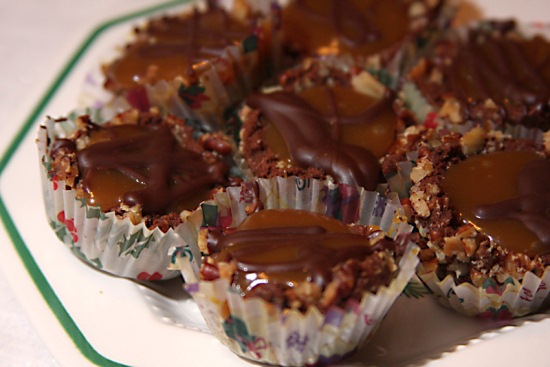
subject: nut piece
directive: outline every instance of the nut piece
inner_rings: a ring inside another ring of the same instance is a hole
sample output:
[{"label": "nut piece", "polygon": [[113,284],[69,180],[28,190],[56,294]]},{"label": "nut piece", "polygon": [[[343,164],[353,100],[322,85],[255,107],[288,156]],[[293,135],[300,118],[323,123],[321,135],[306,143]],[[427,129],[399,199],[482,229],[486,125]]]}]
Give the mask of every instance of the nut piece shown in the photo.
[{"label": "nut piece", "polygon": [[448,118],[452,123],[457,124],[461,123],[463,120],[460,111],[460,102],[454,98],[446,99],[439,112],[439,116]]},{"label": "nut piece", "polygon": [[487,135],[487,131],[480,126],[476,126],[476,127],[469,131],[464,134],[461,139],[462,150],[465,155],[471,155],[476,153],[480,151],[484,146]]},{"label": "nut piece", "polygon": [[410,199],[411,205],[416,212],[419,217],[426,218],[430,216],[430,210],[428,204],[429,197],[426,193],[422,192],[411,192]]},{"label": "nut piece", "polygon": [[359,92],[377,99],[381,99],[384,95],[386,90],[385,86],[381,83],[369,73],[364,71],[357,75],[353,76],[351,82],[354,89]]},{"label": "nut piece", "polygon": [[550,131],[548,131],[543,134],[543,139],[545,151],[548,153],[550,153]]},{"label": "nut piece", "polygon": [[412,169],[410,177],[413,183],[416,183],[433,173],[433,166],[429,160],[424,158],[422,158],[418,160],[417,165],[413,168]]}]

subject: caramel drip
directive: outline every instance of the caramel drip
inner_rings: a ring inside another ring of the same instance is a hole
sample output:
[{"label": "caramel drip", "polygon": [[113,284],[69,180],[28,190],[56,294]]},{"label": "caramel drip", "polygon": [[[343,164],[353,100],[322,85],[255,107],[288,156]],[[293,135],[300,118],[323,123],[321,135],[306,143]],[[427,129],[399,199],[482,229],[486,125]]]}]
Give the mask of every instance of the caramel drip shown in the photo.
[{"label": "caramel drip", "polygon": [[[235,277],[241,282],[240,286],[243,291],[248,291],[257,285],[269,282],[279,282],[292,286],[295,282],[308,281],[324,286],[331,281],[331,273],[334,266],[349,259],[363,259],[376,251],[393,248],[393,242],[383,239],[372,246],[368,237],[353,233],[347,228],[332,225],[327,219],[336,220],[319,214],[293,210],[269,210],[252,215],[260,215],[281,222],[266,228],[257,228],[254,224],[245,226],[245,229],[238,227],[236,231],[218,237],[216,248],[220,253],[220,260],[232,260],[237,262],[237,272],[247,274]],[[335,227],[336,232],[331,231],[331,227]]]},{"label": "caramel drip", "polygon": [[495,219],[510,218],[519,220],[529,229],[536,234],[542,243],[550,250],[550,162],[546,160],[536,160],[528,163],[519,174],[517,178],[518,197],[498,202],[493,204],[481,205],[474,208],[474,213],[477,218],[484,219]]},{"label": "caramel drip", "polygon": [[467,42],[462,44],[450,68],[450,83],[458,98],[467,101],[471,99],[483,99],[490,98],[497,102],[501,103],[508,99],[528,103],[533,103],[550,98],[550,68],[546,60],[539,60],[538,54],[550,52],[550,45],[539,37],[531,40],[513,40],[505,37],[497,38],[472,32]]},{"label": "caramel drip", "polygon": [[[109,192],[108,197],[114,197],[115,201],[122,202],[130,206],[140,205],[144,214],[166,214],[178,207],[181,203],[218,184],[223,183],[228,169],[225,164],[218,162],[209,164],[203,160],[201,154],[182,148],[168,127],[158,125],[136,126],[123,125],[106,128],[98,131],[105,137],[78,152],[78,162],[83,175],[84,186],[95,205],[100,205],[105,212],[118,203],[111,200],[106,202],[96,201],[94,197],[100,197],[105,192]],[[125,191],[129,187],[131,191]]]},{"label": "caramel drip", "polygon": [[409,20],[407,14],[407,8],[401,1],[334,0],[324,1],[302,0],[295,0],[283,9],[283,28],[285,32],[285,36],[291,45],[299,47],[309,54],[315,54],[319,55],[349,53],[356,55],[369,55],[391,47],[404,39],[408,33]]},{"label": "caramel drip", "polygon": [[550,208],[548,190],[550,179],[548,175],[550,163],[531,151],[504,151],[470,157],[450,167],[445,174],[443,186],[453,205],[459,212],[463,220],[471,223],[482,232],[489,236],[503,247],[514,251],[526,253],[531,256],[550,253],[549,232],[550,228],[549,215]]},{"label": "caramel drip", "polygon": [[[368,124],[382,113],[388,111],[388,101],[384,99],[358,114],[353,116],[347,116],[339,114],[335,106],[334,96],[329,89],[328,94],[332,113],[326,115],[319,111],[304,100],[296,95],[284,92],[277,92],[266,94],[253,94],[246,101],[252,108],[259,109],[268,122],[274,125],[281,135],[293,162],[303,168],[313,167],[324,170],[339,182],[364,187],[372,191],[379,182],[380,177],[379,173],[380,169],[376,156],[366,148],[339,140],[340,136],[341,125],[360,124],[364,126]],[[327,130],[327,125],[333,127]]]}]

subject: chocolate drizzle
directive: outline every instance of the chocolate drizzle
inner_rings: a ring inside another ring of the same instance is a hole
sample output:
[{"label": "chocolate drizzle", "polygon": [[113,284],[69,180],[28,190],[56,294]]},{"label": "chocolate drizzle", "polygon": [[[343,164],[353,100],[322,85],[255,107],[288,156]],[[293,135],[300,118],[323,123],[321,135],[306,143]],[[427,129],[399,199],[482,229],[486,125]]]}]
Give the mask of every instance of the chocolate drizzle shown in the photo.
[{"label": "chocolate drizzle", "polygon": [[[282,20],[286,49],[292,54],[325,55],[349,54],[355,57],[363,58],[381,52],[387,55],[393,54],[410,33],[411,23],[407,2],[400,0],[388,0],[384,1],[372,0],[292,0],[282,9]],[[429,16],[428,11],[424,16]]]},{"label": "chocolate drizzle", "polygon": [[169,80],[179,76],[186,78],[190,82],[194,82],[197,76],[196,67],[205,61],[217,59],[222,56],[228,47],[241,41],[247,37],[253,35],[256,19],[251,18],[248,22],[241,22],[230,15],[214,1],[208,1],[208,6],[206,10],[195,10],[185,17],[179,16],[167,16],[150,21],[145,28],[136,29],[137,40],[128,45],[122,57],[112,63],[107,71],[108,80],[107,87],[122,88],[129,88],[145,81],[165,79]]},{"label": "chocolate drizzle", "polygon": [[464,101],[472,99],[485,99],[490,98],[499,103],[509,99],[531,104],[550,98],[550,70],[548,66],[549,56],[544,60],[537,60],[537,54],[544,48],[548,49],[548,44],[540,39],[526,40],[513,40],[504,35],[498,38],[479,31],[471,31],[468,40],[460,46],[459,50],[450,68],[450,83],[458,98]]},{"label": "chocolate drizzle", "polygon": [[348,0],[330,0],[330,11],[327,17],[316,12],[307,4],[305,0],[296,0],[296,4],[310,17],[328,23],[336,32],[341,41],[349,47],[358,47],[368,42],[373,42],[378,40],[382,37],[380,32],[366,14],[371,14],[373,11],[373,5],[366,6],[367,11],[363,12],[352,2]]},{"label": "chocolate drizzle", "polygon": [[[157,24],[153,23],[146,31],[156,41],[150,43],[145,47],[140,48],[136,53],[137,56],[156,58],[177,55],[181,55],[186,57],[193,62],[200,62],[212,57],[217,57],[221,56],[226,47],[231,44],[232,40],[241,39],[250,33],[250,29],[245,28],[238,30],[230,28],[230,23],[234,22],[224,10],[220,7],[211,5],[205,14],[195,9],[191,17],[184,20],[177,18],[164,18],[163,21]],[[220,29],[214,29],[205,25],[204,19],[205,15],[216,17]],[[181,37],[173,37],[176,35],[181,35]]]},{"label": "chocolate drizzle", "polygon": [[[334,233],[320,226],[305,226],[303,227],[279,227],[239,230],[224,235],[218,234],[215,240],[211,240],[209,245],[221,253],[223,259],[236,261],[238,271],[250,274],[266,274],[266,281],[293,282],[305,280],[316,283],[322,287],[326,286],[331,280],[331,276],[334,266],[349,259],[363,259],[377,251],[394,250],[395,243],[383,238],[374,245],[370,245],[368,237],[348,232]],[[255,287],[253,283],[246,285],[240,285],[250,289]]]},{"label": "chocolate drizzle", "polygon": [[[97,142],[78,152],[78,160],[79,166],[83,173],[83,181],[85,188],[89,193],[94,190],[88,185],[92,177],[106,171],[118,171],[130,179],[144,184],[144,189],[123,193],[122,201],[129,206],[140,205],[144,214],[165,214],[180,201],[190,196],[196,195],[197,190],[205,187],[212,187],[216,184],[223,183],[228,169],[226,165],[220,162],[209,164],[203,160],[200,154],[183,148],[178,142],[168,127],[159,125],[133,126],[133,133],[128,133],[129,125],[104,128],[102,131],[110,134],[109,139]],[[126,129],[121,133],[116,133],[119,128]]]},{"label": "chocolate drizzle", "polygon": [[59,138],[54,141],[51,150],[51,155],[54,156],[56,155],[58,151],[74,152],[77,150],[76,147],[76,143],[72,140]]},{"label": "chocolate drizzle", "polygon": [[[375,189],[380,179],[380,169],[377,159],[369,150],[354,145],[338,142],[338,126],[343,123],[367,123],[383,110],[382,107],[388,102],[384,99],[359,116],[347,117],[339,116],[332,101],[333,116],[324,116],[305,101],[294,94],[283,92],[276,92],[267,94],[254,93],[247,100],[247,104],[253,108],[259,110],[268,121],[274,124],[283,137],[293,160],[302,168],[313,167],[323,170],[334,177],[338,182],[356,186],[361,186],[369,190]],[[326,129],[327,123],[332,129]],[[335,100],[332,95],[331,100]]]},{"label": "chocolate drizzle", "polygon": [[474,208],[474,215],[480,219],[497,219],[510,218],[519,220],[536,235],[544,245],[550,248],[550,162],[547,160],[535,160],[528,163],[522,170],[517,178],[518,197],[493,204],[485,205],[481,205]]}]

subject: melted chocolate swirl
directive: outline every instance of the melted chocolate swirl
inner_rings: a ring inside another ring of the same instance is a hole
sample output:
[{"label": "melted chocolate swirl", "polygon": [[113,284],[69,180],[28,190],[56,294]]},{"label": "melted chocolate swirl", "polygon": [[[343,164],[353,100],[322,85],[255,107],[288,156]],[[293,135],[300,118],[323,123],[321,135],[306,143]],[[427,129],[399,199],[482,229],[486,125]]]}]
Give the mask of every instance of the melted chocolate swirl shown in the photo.
[{"label": "melted chocolate swirl", "polygon": [[[179,201],[196,194],[197,189],[216,185],[224,182],[228,167],[220,162],[208,164],[200,154],[183,148],[176,139],[168,127],[156,125],[139,126],[143,131],[139,134],[119,134],[113,133],[110,139],[93,144],[78,152],[78,160],[79,166],[83,172],[83,180],[86,190],[91,191],[89,184],[91,178],[101,171],[116,170],[131,179],[142,183],[146,186],[142,190],[127,192],[123,195],[123,202],[130,206],[141,205],[144,214],[164,214]],[[106,210],[111,208],[102,208]]]},{"label": "melted chocolate swirl", "polygon": [[276,280],[298,281],[306,280],[316,283],[323,287],[331,281],[332,270],[334,266],[349,259],[363,259],[377,251],[389,250],[393,251],[395,247],[395,242],[383,238],[374,245],[370,245],[369,239],[361,235],[350,233],[333,233],[320,226],[305,226],[303,227],[280,227],[240,230],[224,235],[218,234],[215,240],[210,239],[209,245],[213,250],[221,252],[222,257],[236,261],[238,271],[257,274],[265,273],[268,278],[272,277]]},{"label": "melted chocolate swirl", "polygon": [[506,36],[496,37],[476,31],[472,31],[467,41],[462,44],[450,69],[450,82],[458,97],[463,100],[490,98],[500,103],[507,99],[533,104],[550,98],[550,69],[548,65],[549,57],[542,60],[536,55],[548,48],[548,44],[536,37],[532,40],[513,40]]},{"label": "melted chocolate swirl", "polygon": [[[380,168],[377,159],[369,150],[354,145],[337,142],[338,124],[345,123],[369,122],[381,109],[381,104],[376,105],[360,116],[352,117],[340,117],[335,110],[333,116],[324,116],[295,94],[284,92],[276,92],[267,94],[253,94],[247,100],[247,104],[253,108],[259,110],[270,122],[274,124],[282,135],[293,159],[302,168],[313,167],[321,169],[333,176],[338,182],[356,186],[361,186],[369,190],[375,189],[380,179]],[[331,131],[326,128],[327,123],[332,127]]]}]

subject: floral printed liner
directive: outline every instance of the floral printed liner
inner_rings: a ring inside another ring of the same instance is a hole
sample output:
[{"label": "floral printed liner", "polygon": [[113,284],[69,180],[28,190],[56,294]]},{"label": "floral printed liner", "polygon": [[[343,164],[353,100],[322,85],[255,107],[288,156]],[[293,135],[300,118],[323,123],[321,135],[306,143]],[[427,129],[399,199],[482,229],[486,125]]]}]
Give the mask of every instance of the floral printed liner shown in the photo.
[{"label": "floral printed liner", "polygon": [[[170,261],[168,250],[176,244],[183,245],[183,239],[189,236],[188,232],[193,230],[191,223],[183,223],[175,229],[164,233],[157,228],[150,230],[143,223],[133,224],[129,218],[119,218],[113,213],[103,213],[99,207],[89,206],[85,199],[76,198],[74,190],[66,190],[64,182],[51,175],[51,157],[49,153],[55,137],[66,136],[74,127],[74,120],[79,113],[71,113],[67,121],[59,122],[48,118],[39,130],[37,142],[38,146],[44,203],[49,224],[61,241],[65,243],[74,255],[96,268],[118,276],[142,280],[158,280],[176,277],[178,273],[168,268]],[[102,111],[89,111],[100,122]]]},{"label": "floral printed liner", "polygon": [[[280,36],[276,26],[280,12],[276,3],[272,1],[250,1],[245,4],[253,10],[266,15],[265,21],[247,37],[237,44],[228,45],[220,56],[212,61],[202,63],[198,71],[199,79],[196,83],[189,83],[181,77],[170,80],[161,80],[153,84],[149,83],[126,91],[123,95],[115,96],[105,90],[103,84],[105,77],[99,64],[87,77],[81,97],[84,106],[107,107],[118,109],[136,108],[140,110],[148,110],[152,107],[158,108],[164,113],[169,113],[185,119],[196,127],[209,131],[218,130],[227,130],[231,134],[235,134],[235,127],[227,125],[225,121],[231,114],[235,103],[239,101],[260,84],[269,72],[278,65]],[[112,51],[105,60],[107,64],[121,54]],[[221,1],[221,5],[230,13],[232,12],[230,1]],[[177,14],[190,10],[191,5]]]},{"label": "floral printed liner", "polygon": [[[251,65],[257,65],[260,59],[258,52],[258,36],[251,36],[242,42],[241,46],[231,46],[226,50],[225,63],[210,64],[202,73],[198,84],[187,84],[182,80],[160,81],[152,85],[148,84],[140,88],[130,90],[126,96],[126,101],[128,105],[141,110],[147,110],[152,107],[156,107],[167,113],[170,113],[194,122],[198,126],[210,131],[221,129],[227,130],[224,121],[231,111],[231,107],[249,91],[253,88],[252,82],[253,70],[249,70]],[[223,72],[231,73],[231,77],[222,77]],[[220,70],[223,64],[227,70]],[[247,70],[241,73],[236,70]],[[225,82],[224,79],[231,79]]]},{"label": "floral printed liner", "polygon": [[[197,263],[187,256],[187,252],[178,248],[173,249],[173,266],[181,271],[186,283],[186,287],[197,303],[211,331],[236,354],[257,361],[281,365],[298,366],[333,362],[351,353],[370,337],[394,302],[403,291],[414,274],[418,261],[418,247],[410,242],[405,254],[400,260],[398,273],[388,287],[383,287],[375,294],[366,293],[360,302],[350,300],[344,308],[333,307],[323,314],[313,306],[305,313],[292,310],[283,310],[260,299],[244,299],[229,286],[226,280],[220,279],[211,282],[199,281]],[[412,230],[403,216],[402,209],[396,198],[387,198],[376,192],[360,191],[353,190],[347,186],[319,180],[302,180],[294,178],[262,179],[245,183],[240,187],[229,187],[226,192],[218,193],[215,198],[202,204],[202,211],[193,213],[194,217],[202,216],[202,226],[217,227],[237,226],[254,209],[294,208],[323,213],[340,219],[347,223],[378,225],[393,237]]]},{"label": "floral printed liner", "polygon": [[360,302],[349,301],[344,308],[331,308],[323,315],[313,306],[304,315],[298,311],[282,310],[260,299],[243,299],[240,294],[234,293],[228,285],[226,280],[221,279],[211,282],[190,283],[187,288],[197,303],[211,331],[217,336],[219,340],[237,354],[252,360],[287,366],[297,366],[329,363],[338,361],[365,343],[377,328],[387,312],[401,293],[414,273],[417,263],[417,247],[411,244],[399,265],[400,272],[390,285],[381,289],[375,294],[366,293]]},{"label": "floral printed liner", "polygon": [[490,278],[480,287],[476,287],[469,283],[457,284],[450,275],[441,281],[434,272],[423,273],[420,265],[419,277],[433,293],[442,304],[468,316],[474,316],[502,320],[524,316],[539,311],[548,298],[550,290],[550,267],[547,267],[544,273],[540,278],[528,271],[521,283],[515,279],[510,278],[502,285],[498,285]]},{"label": "floral printed liner", "polygon": [[[375,225],[381,228],[391,237],[395,237],[399,234],[412,232],[412,226],[408,223],[402,207],[396,194],[385,196],[375,191],[357,190],[347,185],[336,184],[329,180],[303,179],[292,177],[288,178],[279,177],[271,179],[260,178],[242,183],[240,187],[228,187],[225,192],[216,193],[213,200],[203,202],[200,208],[188,217],[188,221],[195,223],[202,222],[202,226],[220,227],[238,226],[255,208],[270,209],[292,208],[321,213],[338,219],[348,224]],[[170,250],[174,262],[190,253],[188,247],[182,248],[175,246]],[[196,238],[191,236],[198,231],[194,231],[185,237],[185,243],[191,248],[194,255],[199,251]],[[200,263],[195,256],[190,259],[194,269],[194,275],[188,274],[187,281],[196,281],[198,277],[198,267]]]}]

